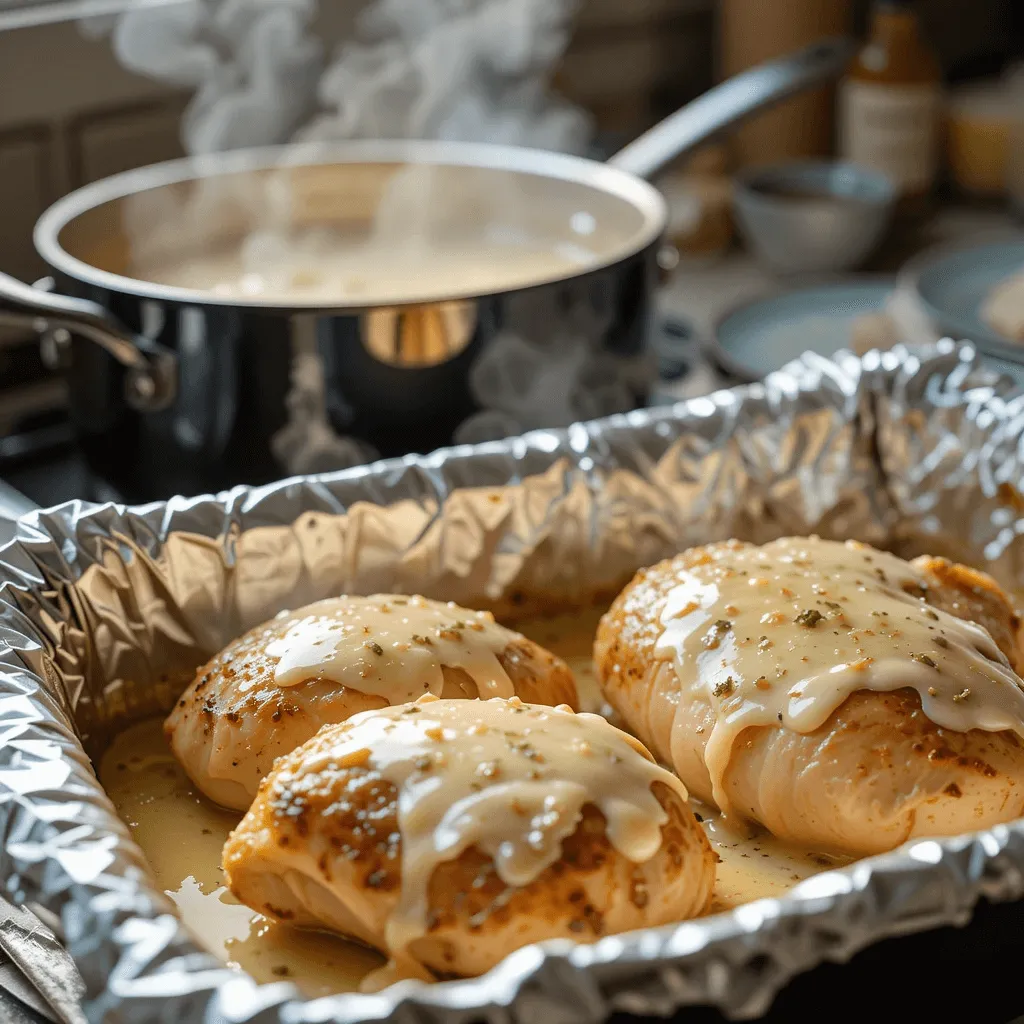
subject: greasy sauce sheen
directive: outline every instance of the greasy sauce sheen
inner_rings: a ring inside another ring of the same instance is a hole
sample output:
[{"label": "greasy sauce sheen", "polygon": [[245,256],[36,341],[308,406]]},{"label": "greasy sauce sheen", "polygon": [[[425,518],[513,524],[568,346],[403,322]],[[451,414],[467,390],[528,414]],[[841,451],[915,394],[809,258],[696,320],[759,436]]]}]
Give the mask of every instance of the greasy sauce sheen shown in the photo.
[{"label": "greasy sauce sheen", "polygon": [[[279,760],[273,783],[264,794],[275,815],[292,820],[306,804],[306,793],[324,788],[325,778],[346,765],[368,765],[394,786],[398,796],[398,820],[402,841],[401,884],[399,900],[384,927],[385,946],[401,969],[409,959],[408,944],[426,933],[428,924],[428,884],[437,866],[474,847],[492,858],[498,875],[508,886],[523,887],[561,857],[562,842],[577,830],[584,806],[590,803],[604,814],[609,842],[632,863],[643,864],[657,853],[667,815],[650,788],[654,782],[663,783],[686,801],[687,792],[676,776],[657,765],[639,742],[609,725],[599,716],[575,713],[566,705],[550,708],[524,704],[516,697],[478,702],[443,701],[426,694],[413,705],[368,711],[324,731],[310,744],[295,771]],[[367,932],[374,933],[373,921],[365,921]]]},{"label": "greasy sauce sheen", "polygon": [[710,549],[705,562],[681,573],[681,583],[671,591],[661,617],[663,631],[656,644],[657,655],[673,662],[682,687],[702,690],[717,712],[704,754],[717,805],[726,812],[729,806],[723,782],[735,739],[746,727],[779,725],[803,734],[815,730],[856,690],[888,691],[911,686],[919,693],[925,715],[936,724],[959,732],[1011,730],[1024,737],[1024,693],[1020,681],[986,630],[924,603],[928,583],[908,562],[852,541],[843,543],[810,538],[786,538],[759,547],[733,542]]},{"label": "greasy sauce sheen", "polygon": [[476,682],[480,697],[512,697],[515,688],[497,659],[515,635],[494,622],[493,615],[415,596],[376,595],[369,597],[345,597],[318,602],[281,637],[267,645],[267,655],[278,659],[273,677],[279,687],[296,686],[312,678],[325,679],[363,693],[380,696],[393,704],[411,702],[426,692],[440,696],[443,686],[442,665],[462,669]]}]

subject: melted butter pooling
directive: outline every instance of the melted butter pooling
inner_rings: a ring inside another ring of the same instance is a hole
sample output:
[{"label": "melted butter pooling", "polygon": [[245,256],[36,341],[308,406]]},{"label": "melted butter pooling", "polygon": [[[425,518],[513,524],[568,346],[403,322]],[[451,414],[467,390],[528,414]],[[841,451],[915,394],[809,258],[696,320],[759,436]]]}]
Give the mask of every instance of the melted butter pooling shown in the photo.
[{"label": "melted butter pooling", "polygon": [[1024,738],[1024,686],[986,630],[926,604],[928,580],[906,561],[854,541],[836,542],[810,538],[786,538],[759,547],[733,542],[709,550],[706,561],[681,573],[681,583],[671,591],[661,617],[663,631],[656,644],[656,655],[673,662],[682,688],[710,700],[716,717],[703,754],[718,807],[729,810],[723,781],[735,740],[743,729],[754,726],[782,726],[804,734],[818,728],[856,690],[889,691],[912,686],[919,694],[925,715],[937,725],[960,732],[1012,730]]},{"label": "melted butter pooling", "polygon": [[278,687],[296,686],[312,678],[325,679],[364,693],[381,696],[393,704],[410,702],[427,693],[440,696],[443,686],[442,666],[462,669],[473,679],[482,698],[512,696],[515,688],[497,658],[519,635],[495,623],[491,613],[464,609],[455,604],[429,600],[418,596],[376,595],[369,597],[341,597],[312,604],[282,637],[267,645],[267,655],[279,659],[273,676]]},{"label": "melted butter pooling", "polygon": [[656,764],[641,743],[592,714],[575,714],[567,705],[551,708],[523,704],[518,698],[477,701],[440,701],[428,694],[412,705],[359,713],[343,725],[323,730],[297,769],[279,769],[269,795],[277,813],[286,815],[304,788],[320,785],[316,776],[345,764],[367,763],[394,786],[398,794],[398,820],[402,838],[402,876],[400,900],[385,925],[385,945],[399,966],[409,965],[408,945],[427,931],[429,882],[436,867],[474,846],[492,857],[498,876],[509,886],[524,887],[560,858],[563,840],[575,833],[585,804],[593,804],[604,814],[609,842],[624,856],[638,865],[652,858],[661,846],[661,828],[669,818],[650,788],[657,780],[687,799],[686,789],[677,777]]}]

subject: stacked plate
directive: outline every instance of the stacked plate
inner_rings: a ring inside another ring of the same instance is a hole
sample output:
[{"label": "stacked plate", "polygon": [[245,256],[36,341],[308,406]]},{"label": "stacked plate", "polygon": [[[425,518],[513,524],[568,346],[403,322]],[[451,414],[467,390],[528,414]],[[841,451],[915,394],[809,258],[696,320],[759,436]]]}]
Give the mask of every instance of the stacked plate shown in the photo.
[{"label": "stacked plate", "polygon": [[808,351],[827,356],[851,346],[851,338],[856,322],[867,315],[883,313],[896,287],[895,278],[866,278],[815,286],[747,302],[728,313],[718,321],[710,348],[712,360],[732,376],[751,381],[759,379]]},{"label": "stacked plate", "polygon": [[898,340],[923,344],[944,336],[973,341],[993,368],[1010,376],[1024,388],[1024,344],[998,334],[987,322],[981,310],[991,292],[1001,282],[1024,272],[1024,237],[969,248],[928,253],[910,265],[899,278],[860,277],[822,284],[748,302],[720,318],[708,349],[712,361],[731,376],[755,381],[809,350],[828,357],[840,349],[876,347],[868,343],[876,333],[880,346]]},{"label": "stacked plate", "polygon": [[958,339],[971,339],[981,350],[1024,364],[1024,342],[1015,341],[996,331],[987,321],[982,310],[992,290],[1005,281],[1024,274],[1024,236],[974,247],[945,251],[923,257],[908,269],[908,283],[912,286],[921,305],[941,333]]}]

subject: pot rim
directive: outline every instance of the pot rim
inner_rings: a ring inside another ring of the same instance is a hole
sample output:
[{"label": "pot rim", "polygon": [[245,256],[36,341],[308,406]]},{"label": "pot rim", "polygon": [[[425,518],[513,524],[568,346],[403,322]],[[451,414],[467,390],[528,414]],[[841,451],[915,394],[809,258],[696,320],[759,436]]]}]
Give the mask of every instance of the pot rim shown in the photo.
[{"label": "pot rim", "polygon": [[32,233],[36,250],[46,263],[57,272],[92,286],[147,299],[193,306],[214,306],[285,312],[311,312],[327,310],[349,313],[380,307],[375,303],[282,302],[258,297],[219,296],[211,292],[165,285],[106,271],[72,255],[60,243],[60,233],[78,217],[106,203],[152,189],[215,176],[290,167],[367,163],[414,163],[470,167],[530,174],[588,187],[624,200],[642,215],[642,226],[632,239],[595,262],[571,272],[543,276],[535,282],[493,292],[455,290],[437,298],[391,301],[387,307],[420,306],[442,302],[471,300],[565,282],[616,266],[659,242],[667,222],[667,204],[659,191],[641,178],[598,161],[542,150],[491,144],[417,140],[354,140],[337,143],[301,143],[239,150],[173,160],[123,172],[79,188],[52,204],[39,218]]}]

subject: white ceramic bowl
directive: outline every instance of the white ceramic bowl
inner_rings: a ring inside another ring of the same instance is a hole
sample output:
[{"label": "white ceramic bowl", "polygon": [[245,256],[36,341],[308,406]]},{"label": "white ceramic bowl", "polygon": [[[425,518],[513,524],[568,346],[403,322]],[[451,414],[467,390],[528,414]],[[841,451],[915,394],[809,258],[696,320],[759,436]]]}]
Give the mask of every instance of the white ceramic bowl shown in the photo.
[{"label": "white ceramic bowl", "polygon": [[890,221],[896,193],[890,180],[879,172],[849,163],[808,161],[754,169],[740,174],[735,181],[734,198],[738,226],[750,249],[764,264],[781,273],[846,271],[860,267],[880,241]]}]

